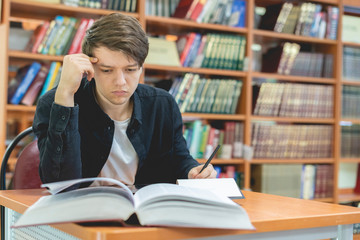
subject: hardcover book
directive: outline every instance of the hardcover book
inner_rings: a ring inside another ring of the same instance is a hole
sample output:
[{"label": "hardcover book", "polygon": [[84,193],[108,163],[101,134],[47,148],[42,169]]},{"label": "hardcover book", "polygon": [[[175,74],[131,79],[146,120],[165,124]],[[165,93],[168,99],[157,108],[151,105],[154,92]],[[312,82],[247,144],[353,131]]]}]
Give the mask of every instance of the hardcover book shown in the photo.
[{"label": "hardcover book", "polygon": [[[88,178],[86,179],[79,179],[43,184],[42,186],[48,188],[53,195],[44,196],[26,210],[13,227],[19,227],[41,225],[54,223],[108,221],[118,221],[123,222],[127,220],[135,213],[141,225],[158,226],[191,227],[237,229],[246,229],[250,230],[254,229],[246,212],[242,207],[225,196],[209,190],[176,185],[175,184],[161,183],[144,186],[134,194],[130,189],[122,183],[116,180],[108,178]],[[97,181],[106,182],[113,185],[111,186],[90,187],[61,192],[78,184],[91,181]]]}]

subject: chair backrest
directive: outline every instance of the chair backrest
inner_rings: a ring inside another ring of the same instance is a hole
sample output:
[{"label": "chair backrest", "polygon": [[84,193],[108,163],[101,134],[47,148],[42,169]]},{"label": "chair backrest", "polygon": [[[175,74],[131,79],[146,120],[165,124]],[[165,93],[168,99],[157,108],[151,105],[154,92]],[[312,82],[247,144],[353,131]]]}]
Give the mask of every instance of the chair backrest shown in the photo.
[{"label": "chair backrest", "polygon": [[[38,169],[39,165],[39,151],[37,145],[37,140],[34,140],[23,149],[19,155],[16,163],[13,177],[12,182],[12,189],[19,189],[40,188],[41,182],[39,175]],[[1,166],[1,189],[4,190],[6,189],[5,175],[6,173],[7,163],[10,157],[11,153],[18,143],[25,137],[33,132],[31,127],[18,134],[9,145],[5,152]]]},{"label": "chair backrest", "polygon": [[41,182],[38,171],[39,167],[39,150],[37,144],[37,140],[34,140],[24,148],[18,157],[15,167],[13,178],[13,182],[12,189],[21,189],[40,188]]}]

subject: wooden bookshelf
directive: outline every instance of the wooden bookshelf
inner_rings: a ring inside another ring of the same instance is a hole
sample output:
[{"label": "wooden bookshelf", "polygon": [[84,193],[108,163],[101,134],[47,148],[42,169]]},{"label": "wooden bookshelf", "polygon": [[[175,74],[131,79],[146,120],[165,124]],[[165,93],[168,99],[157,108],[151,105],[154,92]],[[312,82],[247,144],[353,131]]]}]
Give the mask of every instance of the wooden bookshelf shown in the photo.
[{"label": "wooden bookshelf", "polygon": [[[340,154],[340,145],[341,129],[339,125],[340,121],[350,121],[354,123],[360,123],[358,119],[341,119],[341,91],[342,85],[351,85],[360,86],[360,82],[350,81],[342,78],[342,46],[349,46],[360,47],[358,43],[341,42],[341,18],[338,27],[338,40],[322,39],[274,32],[265,30],[255,29],[253,20],[255,5],[265,6],[271,4],[277,3],[282,1],[252,0],[247,0],[246,26],[242,29],[214,24],[204,24],[181,19],[152,16],[145,16],[145,0],[138,0],[137,13],[126,13],[127,14],[136,17],[149,34],[176,34],[193,32],[208,33],[206,32],[240,35],[246,37],[246,55],[248,62],[247,69],[243,71],[182,67],[174,67],[149,64],[144,65],[145,75],[155,72],[161,74],[183,74],[189,72],[208,76],[222,76],[228,78],[233,78],[243,82],[242,92],[237,113],[232,115],[224,114],[184,113],[183,117],[184,121],[190,121],[196,119],[201,119],[205,121],[239,121],[244,123],[244,144],[251,146],[251,126],[254,121],[263,121],[296,124],[316,124],[333,126],[333,152],[331,158],[297,159],[253,159],[249,161],[242,159],[214,159],[213,164],[226,165],[234,165],[244,172],[245,188],[250,188],[251,166],[255,164],[278,164],[282,163],[291,164],[330,164],[334,166],[334,183],[338,181],[339,162],[360,162],[360,159],[341,159]],[[334,97],[333,118],[305,118],[266,116],[256,116],[252,114],[252,85],[255,79],[274,79],[278,82],[301,83],[309,84],[330,85],[334,87]],[[252,70],[252,60],[254,56],[251,47],[254,43],[264,44],[285,42],[286,41],[312,45],[324,53],[332,53],[334,57],[334,74],[333,78],[296,76],[259,72]],[[0,35],[5,37],[9,35],[10,20],[25,19],[48,20],[53,19],[55,15],[62,15],[80,17],[96,18],[115,11],[108,10],[66,6],[61,4],[49,4],[25,0],[3,0],[3,22],[0,26]],[[62,61],[63,57],[29,53],[21,51],[7,50],[7,37],[4,44],[0,45],[0,89],[2,96],[7,96],[7,89],[9,76],[13,76],[8,71],[9,62],[54,61]],[[29,123],[29,118],[35,113],[35,107],[17,106],[7,104],[4,97],[0,102],[0,155],[4,154],[6,133],[6,122],[8,117],[23,119],[22,127]],[[315,0],[310,2],[319,3],[326,6],[331,5],[339,7],[341,17],[344,5],[360,6],[357,0]],[[334,186],[334,197],[330,199],[318,199],[321,201],[338,203],[342,198],[342,193]],[[199,159],[202,164],[205,159]]]}]

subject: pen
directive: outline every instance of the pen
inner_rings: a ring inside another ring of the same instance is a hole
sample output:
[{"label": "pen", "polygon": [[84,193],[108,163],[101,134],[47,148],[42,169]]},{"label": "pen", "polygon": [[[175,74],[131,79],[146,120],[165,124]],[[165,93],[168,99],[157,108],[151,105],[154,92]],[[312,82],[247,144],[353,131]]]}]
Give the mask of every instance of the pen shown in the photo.
[{"label": "pen", "polygon": [[213,152],[209,158],[206,162],[203,167],[200,171],[199,173],[201,173],[209,164],[217,152],[221,145],[218,145]]}]

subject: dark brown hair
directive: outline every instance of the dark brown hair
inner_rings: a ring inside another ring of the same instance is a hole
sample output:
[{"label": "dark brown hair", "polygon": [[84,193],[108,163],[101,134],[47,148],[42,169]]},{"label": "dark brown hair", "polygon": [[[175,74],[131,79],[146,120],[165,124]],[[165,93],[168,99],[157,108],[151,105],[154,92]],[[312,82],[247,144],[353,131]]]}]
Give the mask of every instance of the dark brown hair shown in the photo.
[{"label": "dark brown hair", "polygon": [[119,13],[113,13],[102,17],[93,24],[90,29],[88,29],[82,43],[82,52],[89,56],[93,56],[93,49],[100,47],[105,47],[114,51],[120,51],[137,62],[141,68],[148,53],[149,43],[145,32],[136,18]]}]

